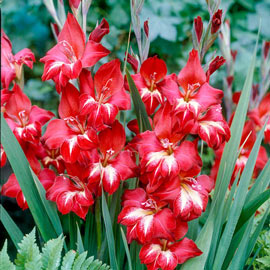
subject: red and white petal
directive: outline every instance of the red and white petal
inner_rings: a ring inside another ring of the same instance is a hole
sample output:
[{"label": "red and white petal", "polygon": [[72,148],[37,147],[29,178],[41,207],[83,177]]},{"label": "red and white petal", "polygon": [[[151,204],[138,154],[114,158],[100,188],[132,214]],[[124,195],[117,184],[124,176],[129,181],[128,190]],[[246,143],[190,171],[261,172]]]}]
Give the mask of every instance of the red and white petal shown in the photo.
[{"label": "red and white petal", "polygon": [[104,190],[110,194],[113,194],[118,188],[120,184],[120,176],[115,168],[110,165],[106,165],[108,166],[102,168],[102,181],[104,189]]},{"label": "red and white petal", "polygon": [[178,263],[178,261],[177,257],[174,253],[169,250],[165,250],[167,251],[161,251],[159,256],[157,260],[157,263],[162,270],[174,270],[176,267]]},{"label": "red and white petal", "polygon": [[184,220],[186,221],[191,220],[200,216],[203,211],[204,211],[208,201],[208,194],[206,195],[204,190],[199,191],[194,189],[189,185],[185,183],[182,183],[179,195],[174,202],[173,208],[175,215],[179,216]]},{"label": "red and white petal", "polygon": [[77,137],[78,144],[81,149],[86,150],[90,150],[96,147],[98,143],[98,138],[96,132],[95,133],[94,129],[90,128],[83,134],[79,134]]},{"label": "red and white petal", "polygon": [[145,264],[149,264],[154,262],[158,257],[161,251],[162,251],[160,243],[155,241],[156,242],[144,245],[143,246],[140,251],[139,255],[141,262],[141,263]]},{"label": "red and white petal", "polygon": [[77,141],[77,135],[65,140],[61,146],[60,151],[61,154],[65,162],[72,163],[74,163],[77,159],[80,153],[80,148]]},{"label": "red and white petal", "polygon": [[149,214],[149,210],[147,210],[140,208],[136,207],[132,207],[126,206],[128,207],[124,207],[122,211],[120,213],[118,217],[118,223],[120,223],[126,226],[131,226],[136,224],[141,219]]},{"label": "red and white petal", "polygon": [[184,239],[178,242],[177,242],[170,246],[170,251],[175,254],[178,260],[178,264],[182,264],[189,259],[198,256],[200,256],[202,253],[198,248],[195,243],[191,240],[187,238],[184,238]]},{"label": "red and white petal", "polygon": [[138,238],[141,243],[145,243],[149,242],[152,238],[154,233],[154,216],[155,215],[151,214],[140,219],[140,220],[137,225],[137,234]]}]

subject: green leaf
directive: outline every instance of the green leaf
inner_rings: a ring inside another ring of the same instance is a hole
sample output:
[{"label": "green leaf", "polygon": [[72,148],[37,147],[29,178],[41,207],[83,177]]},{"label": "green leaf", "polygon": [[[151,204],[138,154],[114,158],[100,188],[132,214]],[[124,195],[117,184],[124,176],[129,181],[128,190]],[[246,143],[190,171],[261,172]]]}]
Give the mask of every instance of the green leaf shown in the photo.
[{"label": "green leaf", "polygon": [[72,268],[73,263],[76,255],[76,252],[73,250],[71,250],[67,252],[64,257],[63,260],[61,268],[61,270],[71,270]]},{"label": "green leaf", "polygon": [[261,205],[269,199],[270,199],[270,190],[268,189],[262,193],[257,195],[257,197],[253,200],[249,202],[246,206],[244,206],[240,217],[237,225],[235,231],[238,231],[248,219],[252,217]]},{"label": "green leaf", "polygon": [[[0,215],[1,221],[3,225],[7,231],[12,241],[17,249],[19,248],[18,244],[23,238],[23,234],[20,229],[19,229],[3,206],[0,203]],[[5,268],[0,268],[0,269],[4,269]]]},{"label": "green leaf", "polygon": [[213,267],[214,270],[218,270],[221,268],[227,253],[238,221],[243,207],[244,205],[248,189],[255,165],[260,147],[263,137],[264,133],[264,129],[266,125],[266,122],[263,129],[260,132],[250,154],[248,160],[244,169],[241,176],[236,195],[231,208],[229,214],[228,220],[221,238],[219,244],[216,255]]},{"label": "green leaf", "polygon": [[131,94],[138,123],[140,131],[141,132],[148,130],[152,130],[148,117],[145,107],[144,103],[142,101],[141,97],[135,84],[128,70],[126,68],[126,73],[127,79]]},{"label": "green leaf", "polygon": [[39,193],[44,206],[52,224],[58,236],[62,234],[63,232],[62,227],[59,216],[58,215],[56,205],[55,203],[46,199],[46,192],[43,186],[36,175],[32,170],[30,167],[30,169],[31,173],[36,186]]},{"label": "green leaf", "polygon": [[78,224],[79,223],[76,223],[77,227],[77,252],[80,254],[84,252],[84,248],[81,235],[80,230]]},{"label": "green leaf", "polygon": [[42,194],[37,188],[36,184],[34,180],[27,160],[17,140],[7,124],[7,123],[2,114],[1,115],[1,141],[10,163],[18,181],[27,202],[30,210],[37,226],[40,231],[42,236],[45,241],[58,236],[56,228],[52,225],[51,220],[44,205],[45,197],[41,198]]},{"label": "green leaf", "polygon": [[115,242],[112,227],[110,215],[105,197],[104,192],[102,189],[102,212],[106,230],[106,238],[107,238],[109,254],[111,267],[114,270],[118,270],[118,264],[117,266],[115,247]]},{"label": "green leaf", "polygon": [[245,260],[247,249],[247,248],[249,241],[249,235],[250,235],[253,223],[253,220],[250,220],[245,231],[242,239],[238,247],[231,263],[230,266],[231,269],[244,269],[246,258]]},{"label": "green leaf", "polygon": [[246,201],[245,204],[249,203],[251,200],[255,199],[256,195],[263,191],[269,186],[270,182],[270,177],[269,179],[270,171],[270,159],[269,159],[262,171],[251,188],[247,195]]},{"label": "green leaf", "polygon": [[132,270],[132,265],[131,258],[127,242],[125,234],[122,228],[120,227],[122,239],[123,241],[126,253],[129,267],[130,270]]},{"label": "green leaf", "polygon": [[[250,204],[256,197],[257,195],[259,199],[261,195],[260,192],[261,192],[265,189],[266,189],[269,183],[269,174],[268,174],[270,166],[270,162],[268,162],[261,173],[248,193],[245,201],[245,205],[243,209],[241,214],[242,215],[244,210],[247,214],[249,214],[248,210],[245,211],[244,209],[248,209]],[[240,217],[238,223],[241,222],[242,226],[237,225],[235,232],[226,256],[225,260],[223,264],[224,267],[228,266],[233,257],[238,246],[243,236],[244,232],[243,228],[246,228],[245,224],[241,221],[241,215]]]},{"label": "green leaf", "polygon": [[0,252],[0,269],[6,270],[4,269],[11,270],[15,270],[15,265],[11,262],[7,253],[7,240],[6,240],[2,249]]},{"label": "green leaf", "polygon": [[270,256],[266,256],[262,257],[255,260],[261,263],[266,267],[270,267]]},{"label": "green leaf", "polygon": [[[220,215],[223,211],[225,195],[234,169],[238,154],[238,150],[245,121],[251,92],[257,50],[258,38],[257,40],[250,66],[246,78],[237,108],[233,120],[231,127],[231,137],[229,141],[225,146],[222,156],[219,168],[215,189],[212,203],[208,219],[198,236],[196,243],[203,253],[201,256],[190,259],[183,266],[182,270],[199,270],[204,269],[211,245],[211,244],[215,246],[217,244],[212,242],[213,232],[221,229],[222,223],[221,221],[222,215]],[[213,238],[217,243],[218,238]]]},{"label": "green leaf", "polygon": [[30,270],[41,269],[42,265],[41,256],[39,249],[36,243],[35,234],[35,228],[34,228],[31,233],[30,233],[23,237],[22,241],[19,244],[19,248],[18,252],[17,257],[15,260],[16,268],[16,270]]},{"label": "green leaf", "polygon": [[270,207],[268,207],[264,214],[263,218],[260,221],[255,230],[250,238],[248,245],[246,257],[247,257],[246,260],[250,255],[251,253],[254,248],[254,247],[259,235],[263,228],[265,222],[268,216],[270,211]]},{"label": "green leaf", "polygon": [[53,239],[46,242],[42,250],[42,269],[47,270],[57,270],[60,265],[61,261],[61,253],[63,248],[64,238],[61,236],[60,235],[57,239]]}]

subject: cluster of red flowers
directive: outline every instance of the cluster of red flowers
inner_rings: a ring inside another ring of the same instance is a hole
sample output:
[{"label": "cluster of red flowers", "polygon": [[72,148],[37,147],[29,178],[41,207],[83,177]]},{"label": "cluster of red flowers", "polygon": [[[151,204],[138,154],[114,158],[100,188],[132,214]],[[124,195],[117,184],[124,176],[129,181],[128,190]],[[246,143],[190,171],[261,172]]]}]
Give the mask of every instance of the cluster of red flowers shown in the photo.
[{"label": "cluster of red flowers", "polygon": [[[148,269],[162,269],[171,270],[191,257],[198,256],[202,253],[193,241],[185,237],[188,229],[188,222],[201,216],[207,206],[209,194],[214,186],[214,168],[211,176],[201,175],[202,161],[198,153],[198,140],[206,141],[207,145],[220,153],[217,157],[215,168],[217,168],[224,144],[230,137],[230,129],[222,114],[221,106],[223,91],[213,88],[209,83],[210,75],[224,63],[224,58],[217,57],[211,62],[206,73],[202,68],[197,50],[190,51],[187,65],[177,74],[167,75],[167,68],[164,61],[156,57],[150,57],[142,63],[138,71],[139,63],[129,55],[128,60],[136,70],[132,76],[146,109],[152,129],[141,133],[136,119],[128,123],[128,128],[134,133],[134,137],[130,143],[126,143],[125,129],[116,118],[120,110],[130,110],[131,104],[129,90],[120,69],[120,60],[114,60],[101,65],[93,77],[89,68],[94,66],[100,59],[108,55],[109,51],[101,45],[102,37],[109,33],[109,25],[105,19],[94,29],[87,40],[75,17],[70,13],[58,37],[58,43],[41,60],[45,65],[42,80],[52,79],[60,96],[60,102],[58,110],[59,119],[50,120],[54,117],[52,113],[32,105],[29,99],[16,83],[21,77],[20,71],[23,64],[33,67],[34,56],[30,50],[26,49],[13,56],[10,42],[3,32],[1,37],[2,49],[2,74],[1,79],[3,87],[1,108],[5,118],[24,151],[32,169],[38,176],[46,191],[47,199],[55,201],[60,212],[66,214],[72,211],[84,219],[95,198],[101,195],[102,189],[112,195],[119,187],[120,182],[137,176],[140,181],[137,189],[125,191],[122,200],[122,210],[118,217],[118,222],[127,226],[127,239],[129,243],[134,240],[142,245],[140,256],[141,262],[147,265]],[[243,139],[245,143],[237,164],[236,172],[244,166],[243,160],[247,158],[254,143],[254,133],[246,140],[251,127],[255,130],[262,127],[262,123],[269,112],[269,94],[256,110],[250,111],[249,115],[251,120],[247,123]],[[16,198],[21,208],[26,209],[27,204],[14,174],[2,188],[2,194]],[[1,166],[5,165],[6,155],[1,146]],[[215,18],[216,25],[220,26],[220,11]],[[43,136],[40,130],[50,119]],[[269,123],[265,140],[269,140]],[[258,169],[262,169],[263,163],[258,162]],[[197,38],[202,38],[199,28]],[[13,81],[13,88],[9,91],[9,86]],[[201,24],[198,18],[197,27]],[[77,84],[72,80],[77,79]],[[210,30],[216,33],[216,29]]]}]

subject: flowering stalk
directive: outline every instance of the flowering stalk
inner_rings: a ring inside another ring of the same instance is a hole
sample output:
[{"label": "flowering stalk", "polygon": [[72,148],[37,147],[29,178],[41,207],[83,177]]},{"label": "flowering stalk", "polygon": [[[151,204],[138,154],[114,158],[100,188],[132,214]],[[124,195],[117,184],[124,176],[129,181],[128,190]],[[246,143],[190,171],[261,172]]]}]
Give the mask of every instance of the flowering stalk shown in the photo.
[{"label": "flowering stalk", "polygon": [[233,108],[232,99],[232,89],[234,77],[234,66],[236,58],[237,52],[238,51],[232,51],[231,47],[230,34],[230,24],[228,20],[226,20],[224,24],[222,24],[221,28],[221,32],[219,36],[219,43],[220,49],[222,54],[226,60],[226,76],[223,80],[224,92],[224,99],[226,110],[226,119],[229,120],[231,116]]}]

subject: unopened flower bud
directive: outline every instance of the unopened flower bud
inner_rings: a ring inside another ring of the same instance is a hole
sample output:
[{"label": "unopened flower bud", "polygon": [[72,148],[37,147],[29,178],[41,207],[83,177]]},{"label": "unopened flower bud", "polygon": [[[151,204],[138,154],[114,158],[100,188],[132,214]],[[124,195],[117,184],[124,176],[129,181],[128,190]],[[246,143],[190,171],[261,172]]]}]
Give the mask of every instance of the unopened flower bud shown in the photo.
[{"label": "unopened flower bud", "polygon": [[194,19],[194,26],[198,42],[199,44],[200,42],[203,30],[203,24],[202,20],[200,16],[198,16],[198,17]]},{"label": "unopened flower bud", "polygon": [[128,53],[127,56],[127,61],[131,66],[134,72],[137,73],[138,69],[139,62],[138,61],[135,57]]},{"label": "unopened flower bud", "polygon": [[146,35],[147,39],[149,36],[149,28],[148,21],[147,19],[144,23],[144,31]]},{"label": "unopened flower bud", "polygon": [[92,40],[96,42],[100,42],[104,36],[108,34],[110,30],[109,29],[109,25],[106,19],[103,18],[101,22],[91,33],[89,37],[89,40]]},{"label": "unopened flower bud", "polygon": [[231,50],[231,55],[232,57],[234,62],[235,62],[237,54],[237,50],[233,50],[235,51]]},{"label": "unopened flower bud", "polygon": [[213,34],[217,32],[220,28],[222,21],[222,11],[220,8],[219,11],[218,9],[214,15],[213,14],[211,29],[211,34]]},{"label": "unopened flower bud", "polygon": [[265,60],[268,56],[270,47],[270,41],[264,41],[263,46],[263,52],[264,58]]},{"label": "unopened flower bud", "polygon": [[207,72],[206,73],[208,80],[211,74],[212,74],[223,65],[226,61],[222,56],[217,56],[210,64]]}]

